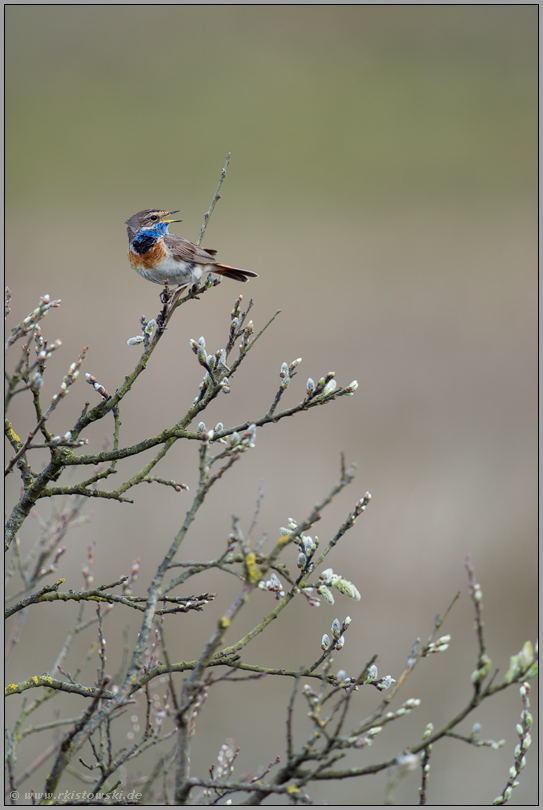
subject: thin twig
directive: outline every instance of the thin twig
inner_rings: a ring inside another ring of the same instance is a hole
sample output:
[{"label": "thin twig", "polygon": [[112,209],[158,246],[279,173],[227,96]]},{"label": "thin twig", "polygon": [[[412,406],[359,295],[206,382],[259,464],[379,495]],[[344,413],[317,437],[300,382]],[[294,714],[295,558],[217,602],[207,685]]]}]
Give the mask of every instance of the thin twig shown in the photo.
[{"label": "thin twig", "polygon": [[217,202],[221,198],[220,189],[225,177],[227,168],[230,162],[231,156],[230,151],[226,156],[225,163],[221,173],[217,188],[213,197],[210,207],[205,215],[196,245],[200,245],[203,239],[208,222],[211,215]]}]

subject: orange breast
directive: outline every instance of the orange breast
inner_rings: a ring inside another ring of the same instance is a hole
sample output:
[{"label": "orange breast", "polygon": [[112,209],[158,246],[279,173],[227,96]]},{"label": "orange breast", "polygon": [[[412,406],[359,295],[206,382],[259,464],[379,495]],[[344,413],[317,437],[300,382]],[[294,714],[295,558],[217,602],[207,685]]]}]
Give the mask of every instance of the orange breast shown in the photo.
[{"label": "orange breast", "polygon": [[167,256],[166,250],[161,239],[159,239],[152,248],[151,248],[143,254],[137,254],[129,248],[129,261],[132,267],[137,270],[142,269],[150,270],[155,268],[160,265]]}]

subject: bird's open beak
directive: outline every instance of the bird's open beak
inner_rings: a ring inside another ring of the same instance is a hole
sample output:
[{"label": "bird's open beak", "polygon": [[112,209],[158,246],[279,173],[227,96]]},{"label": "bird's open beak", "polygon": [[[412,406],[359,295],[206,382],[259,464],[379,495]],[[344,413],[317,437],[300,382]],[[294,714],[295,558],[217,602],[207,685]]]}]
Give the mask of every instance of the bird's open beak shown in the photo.
[{"label": "bird's open beak", "polygon": [[167,219],[165,218],[171,216],[171,215],[179,212],[179,210],[175,210],[177,211],[172,211],[165,215],[161,220],[162,223],[169,224],[175,222],[182,222],[182,220],[177,220]]}]

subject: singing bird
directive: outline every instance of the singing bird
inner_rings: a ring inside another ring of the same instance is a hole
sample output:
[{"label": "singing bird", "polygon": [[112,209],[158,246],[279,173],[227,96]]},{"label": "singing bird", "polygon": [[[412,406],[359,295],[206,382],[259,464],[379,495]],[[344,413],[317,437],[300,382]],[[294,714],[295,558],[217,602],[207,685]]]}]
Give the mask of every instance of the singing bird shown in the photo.
[{"label": "singing bird", "polygon": [[146,209],[130,217],[126,222],[129,241],[129,250],[128,255],[130,264],[142,277],[158,284],[163,284],[166,280],[179,288],[188,286],[200,280],[204,272],[212,272],[244,283],[250,278],[259,276],[255,272],[236,268],[216,261],[216,250],[203,248],[167,231],[171,223],[183,221],[168,218],[179,211],[166,211],[158,209]]}]

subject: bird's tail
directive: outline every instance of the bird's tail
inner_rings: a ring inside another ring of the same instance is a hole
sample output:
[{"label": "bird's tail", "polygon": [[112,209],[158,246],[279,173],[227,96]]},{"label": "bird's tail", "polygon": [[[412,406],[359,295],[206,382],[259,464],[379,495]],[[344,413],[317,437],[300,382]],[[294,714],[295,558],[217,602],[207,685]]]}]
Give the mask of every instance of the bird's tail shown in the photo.
[{"label": "bird's tail", "polygon": [[249,278],[258,277],[258,274],[252,271],[235,268],[224,264],[213,264],[213,272],[241,282],[247,282]]}]

